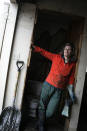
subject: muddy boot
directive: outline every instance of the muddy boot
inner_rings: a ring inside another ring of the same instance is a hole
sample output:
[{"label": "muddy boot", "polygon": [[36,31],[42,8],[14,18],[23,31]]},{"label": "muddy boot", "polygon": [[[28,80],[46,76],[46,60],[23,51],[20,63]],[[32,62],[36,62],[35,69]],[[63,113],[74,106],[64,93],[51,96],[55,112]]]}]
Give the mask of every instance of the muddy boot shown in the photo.
[{"label": "muddy boot", "polygon": [[45,131],[45,111],[43,110],[39,110],[38,115],[38,127],[39,131]]}]

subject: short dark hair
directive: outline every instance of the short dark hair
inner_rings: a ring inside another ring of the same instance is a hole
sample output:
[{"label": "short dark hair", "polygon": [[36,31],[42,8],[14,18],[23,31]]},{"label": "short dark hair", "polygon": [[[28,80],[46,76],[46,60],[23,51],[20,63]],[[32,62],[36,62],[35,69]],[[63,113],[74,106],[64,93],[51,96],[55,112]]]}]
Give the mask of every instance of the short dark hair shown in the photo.
[{"label": "short dark hair", "polygon": [[64,49],[66,46],[70,46],[72,51],[71,54],[70,58],[70,62],[76,62],[77,60],[77,58],[75,54],[75,48],[74,44],[70,42],[66,42],[63,47],[60,53],[63,57],[64,53]]}]

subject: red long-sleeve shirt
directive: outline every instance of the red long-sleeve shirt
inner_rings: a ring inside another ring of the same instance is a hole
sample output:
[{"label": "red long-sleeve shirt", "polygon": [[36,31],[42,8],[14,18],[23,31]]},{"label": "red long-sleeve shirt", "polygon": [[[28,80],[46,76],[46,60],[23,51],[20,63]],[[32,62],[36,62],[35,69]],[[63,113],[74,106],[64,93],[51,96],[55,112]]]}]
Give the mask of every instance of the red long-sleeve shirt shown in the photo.
[{"label": "red long-sleeve shirt", "polygon": [[74,62],[70,63],[66,63],[64,62],[64,58],[59,54],[57,54],[51,53],[37,46],[35,46],[34,52],[38,52],[39,53],[43,56],[52,61],[52,65],[49,73],[46,79],[47,82],[55,87],[60,88],[65,88],[68,84],[72,84],[73,86],[74,82],[74,78],[75,70],[76,63]]}]

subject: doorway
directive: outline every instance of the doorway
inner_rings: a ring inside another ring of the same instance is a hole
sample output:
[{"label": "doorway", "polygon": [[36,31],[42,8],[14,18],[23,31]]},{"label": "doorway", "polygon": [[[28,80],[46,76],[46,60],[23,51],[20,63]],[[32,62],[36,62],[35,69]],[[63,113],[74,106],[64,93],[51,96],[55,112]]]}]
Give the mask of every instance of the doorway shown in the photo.
[{"label": "doorway", "polygon": [[[79,58],[79,50],[81,47],[81,40],[82,38],[80,34],[81,34],[83,30],[83,26],[84,20],[82,17],[75,16],[61,13],[48,11],[44,10],[38,10],[37,17],[37,22],[35,25],[33,36],[33,43],[38,46],[44,49],[53,53],[59,53],[66,41],[67,42],[72,42],[74,43],[77,50],[76,54]],[[22,110],[22,125],[20,130],[22,131],[26,131],[26,129],[32,130],[37,120],[38,106],[40,96],[41,88],[42,85],[49,72],[51,66],[51,62],[37,53],[33,53],[32,51],[30,65],[28,69],[27,70],[27,75],[26,79],[24,95],[23,99]],[[55,113],[54,117],[47,122],[47,127],[48,131],[56,131],[58,130],[63,131],[64,129],[64,128],[66,117],[62,116],[61,114],[61,110],[62,104],[56,113]]]}]

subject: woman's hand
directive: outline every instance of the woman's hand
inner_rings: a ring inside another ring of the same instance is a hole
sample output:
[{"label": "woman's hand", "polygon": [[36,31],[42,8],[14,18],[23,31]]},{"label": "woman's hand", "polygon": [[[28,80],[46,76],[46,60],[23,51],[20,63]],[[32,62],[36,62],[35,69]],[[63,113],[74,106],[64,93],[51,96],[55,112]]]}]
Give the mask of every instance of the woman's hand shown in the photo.
[{"label": "woman's hand", "polygon": [[35,45],[33,44],[32,43],[30,48],[33,50],[35,49]]},{"label": "woman's hand", "polygon": [[76,100],[75,92],[74,94],[74,88],[73,90],[74,86],[73,85],[69,85],[68,88],[69,94],[71,99],[74,104]]}]

